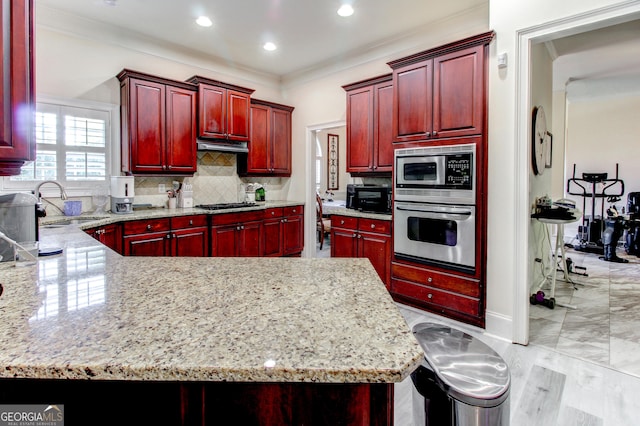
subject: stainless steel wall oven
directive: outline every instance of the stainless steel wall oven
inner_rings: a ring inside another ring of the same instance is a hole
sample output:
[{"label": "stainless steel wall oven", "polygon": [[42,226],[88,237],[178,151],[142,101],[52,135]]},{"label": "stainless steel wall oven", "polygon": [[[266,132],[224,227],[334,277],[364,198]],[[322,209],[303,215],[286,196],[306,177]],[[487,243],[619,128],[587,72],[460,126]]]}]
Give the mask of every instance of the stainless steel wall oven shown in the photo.
[{"label": "stainless steel wall oven", "polygon": [[394,207],[394,251],[397,258],[437,265],[470,273],[475,273],[476,221],[476,183],[475,144],[446,145],[399,149],[395,150]]}]

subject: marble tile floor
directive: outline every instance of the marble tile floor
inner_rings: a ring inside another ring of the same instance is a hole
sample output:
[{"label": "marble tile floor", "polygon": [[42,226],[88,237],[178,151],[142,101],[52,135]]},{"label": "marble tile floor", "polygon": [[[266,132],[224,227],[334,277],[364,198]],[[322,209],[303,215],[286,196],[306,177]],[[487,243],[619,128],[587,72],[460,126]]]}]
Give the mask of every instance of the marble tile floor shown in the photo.
[{"label": "marble tile floor", "polygon": [[562,272],[557,273],[556,300],[561,303],[573,305],[576,310],[558,306],[552,309],[539,305],[530,305],[530,344],[555,350],[564,354],[600,364],[620,371],[640,377],[640,295],[640,258],[626,254],[623,248],[618,248],[616,252],[617,256],[630,260],[626,264],[602,261],[597,254],[576,251],[570,248],[567,251],[567,257],[572,259],[575,265],[586,267],[586,276],[570,274],[570,278],[575,282],[575,286],[562,280]]},{"label": "marble tile floor", "polygon": [[[578,358],[541,345],[518,345],[484,334],[484,330],[399,304],[400,310],[410,328],[424,321],[442,323],[461,330],[481,340],[502,356],[509,366],[511,377],[509,402],[510,424],[514,426],[561,426],[584,425],[607,426],[634,425],[639,424],[640,414],[640,378],[585,359]],[[417,426],[412,419],[414,391],[412,380],[408,378],[395,386],[395,424],[402,426]]]}]

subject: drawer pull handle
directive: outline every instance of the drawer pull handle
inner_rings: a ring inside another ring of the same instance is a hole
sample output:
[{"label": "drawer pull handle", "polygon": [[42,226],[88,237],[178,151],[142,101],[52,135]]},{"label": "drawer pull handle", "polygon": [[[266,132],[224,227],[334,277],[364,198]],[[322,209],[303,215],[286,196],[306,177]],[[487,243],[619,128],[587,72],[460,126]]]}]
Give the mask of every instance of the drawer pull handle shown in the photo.
[{"label": "drawer pull handle", "polygon": [[375,229],[375,224],[371,224],[371,228],[374,229]]},{"label": "drawer pull handle", "polygon": [[189,225],[193,225],[193,220],[190,220],[189,223]]},{"label": "drawer pull handle", "polygon": [[344,225],[345,221],[343,220],[341,220],[341,225]]},{"label": "drawer pull handle", "polygon": [[147,230],[151,230],[152,229],[152,225],[150,224],[147,225]]},{"label": "drawer pull handle", "polygon": [[432,276],[431,278],[430,276],[427,280],[427,282],[431,283],[433,280]]},{"label": "drawer pull handle", "polygon": [[430,293],[426,296],[430,299],[434,298],[432,297],[434,296]]}]

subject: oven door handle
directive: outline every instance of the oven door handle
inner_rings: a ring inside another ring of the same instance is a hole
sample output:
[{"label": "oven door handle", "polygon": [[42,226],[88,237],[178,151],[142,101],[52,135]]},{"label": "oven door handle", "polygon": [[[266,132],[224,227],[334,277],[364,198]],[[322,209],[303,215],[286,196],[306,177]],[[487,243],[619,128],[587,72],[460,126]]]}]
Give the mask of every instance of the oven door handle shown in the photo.
[{"label": "oven door handle", "polygon": [[442,211],[432,210],[427,208],[423,209],[412,207],[414,208],[408,208],[399,206],[395,206],[397,210],[413,212],[425,213],[431,218],[459,219],[464,220],[472,215],[472,211]]}]

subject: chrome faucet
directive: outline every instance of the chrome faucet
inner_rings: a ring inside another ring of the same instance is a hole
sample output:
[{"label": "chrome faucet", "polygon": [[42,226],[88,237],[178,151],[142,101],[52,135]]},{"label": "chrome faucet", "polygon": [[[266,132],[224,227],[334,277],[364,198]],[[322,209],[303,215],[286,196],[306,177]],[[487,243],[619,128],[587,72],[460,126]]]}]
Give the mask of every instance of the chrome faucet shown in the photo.
[{"label": "chrome faucet", "polygon": [[40,204],[42,200],[42,198],[40,192],[40,187],[45,184],[50,183],[57,185],[60,189],[61,199],[63,200],[67,200],[68,198],[66,193],[63,187],[59,182],[52,180],[44,180],[46,181],[39,182],[35,188],[34,193]]}]

